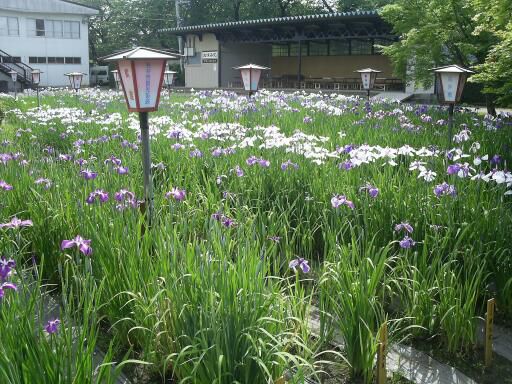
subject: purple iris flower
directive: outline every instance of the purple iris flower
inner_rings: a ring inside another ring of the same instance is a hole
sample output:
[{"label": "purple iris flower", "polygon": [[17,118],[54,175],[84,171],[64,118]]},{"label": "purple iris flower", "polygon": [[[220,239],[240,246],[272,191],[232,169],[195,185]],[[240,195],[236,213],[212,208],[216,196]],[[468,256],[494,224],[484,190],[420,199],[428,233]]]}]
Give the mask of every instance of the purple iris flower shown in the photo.
[{"label": "purple iris flower", "polygon": [[189,156],[192,158],[200,158],[204,155],[202,153],[199,149],[195,149],[193,150],[189,153]]},{"label": "purple iris flower", "polygon": [[331,199],[331,203],[333,208],[338,209],[341,205],[345,205],[352,209],[352,210],[356,208],[353,202],[349,200],[347,200],[346,196],[342,195],[334,195]]},{"label": "purple iris flower", "polygon": [[182,201],[185,199],[186,195],[186,190],[184,189],[181,190],[175,187],[170,190],[172,191],[166,193],[165,196],[167,198],[173,197],[176,201]]},{"label": "purple iris flower", "polygon": [[116,170],[119,175],[123,175],[128,174],[129,169],[128,168],[123,166],[118,166],[120,167],[116,167]]},{"label": "purple iris flower", "polygon": [[211,217],[212,217],[212,219],[216,221],[220,221],[223,216],[222,212],[220,211],[216,211],[218,212],[213,213]]},{"label": "purple iris flower", "polygon": [[260,166],[265,168],[270,166],[270,161],[266,160],[262,158],[258,160],[258,163]]},{"label": "purple iris flower", "polygon": [[212,156],[217,157],[221,156],[223,153],[223,152],[221,148],[215,148],[212,152]]},{"label": "purple iris flower", "polygon": [[106,166],[109,162],[110,163],[116,166],[120,166],[122,162],[121,159],[116,158],[115,156],[112,156],[103,161]]},{"label": "purple iris flower", "polygon": [[408,222],[402,222],[396,225],[395,224],[394,230],[397,232],[404,231],[407,233],[412,233],[414,229],[413,228]]},{"label": "purple iris flower", "polygon": [[360,192],[363,191],[367,191],[371,198],[375,198],[377,197],[379,193],[379,189],[375,187],[368,183],[364,186],[360,188]]},{"label": "purple iris flower", "polygon": [[500,155],[496,154],[491,158],[490,162],[492,166],[493,165],[498,165],[500,164],[502,159]]},{"label": "purple iris flower", "polygon": [[354,164],[349,160],[348,160],[344,162],[339,164],[338,167],[339,169],[348,170],[352,169],[354,166]]},{"label": "purple iris flower", "polygon": [[17,290],[17,286],[14,284],[9,282],[5,282],[1,284],[0,285],[0,299],[4,297],[5,294],[4,289],[8,289],[7,288],[11,289],[15,291]]},{"label": "purple iris flower", "polygon": [[226,216],[223,216],[220,221],[221,221],[222,225],[228,228],[229,228],[235,225],[235,221],[232,219]]},{"label": "purple iris flower", "polygon": [[171,145],[171,148],[175,150],[178,150],[184,148],[184,145],[183,145],[179,143],[174,143],[176,144]]},{"label": "purple iris flower", "polygon": [[136,200],[135,195],[134,193],[125,189],[121,189],[120,191],[115,193],[114,197],[116,201],[120,202],[120,204],[116,205],[116,208],[121,211],[128,207],[137,208],[139,205],[139,201]]},{"label": "purple iris flower", "polygon": [[251,156],[246,160],[246,164],[250,166],[251,166],[257,163],[259,159],[255,156]]},{"label": "purple iris flower", "polygon": [[281,237],[279,236],[269,236],[267,239],[272,241],[276,243],[279,243],[281,239]]},{"label": "purple iris flower", "polygon": [[347,154],[351,152],[354,148],[354,145],[350,144],[344,147],[342,152]]},{"label": "purple iris flower", "polygon": [[99,189],[90,193],[86,200],[87,204],[93,204],[97,198],[99,199],[101,203],[104,203],[108,201],[109,197],[109,193],[103,190]]},{"label": "purple iris flower", "polygon": [[60,154],[58,157],[59,160],[64,161],[70,161],[72,160],[72,156],[67,154]]},{"label": "purple iris flower", "polygon": [[242,168],[241,167],[237,165],[234,170],[236,174],[238,177],[242,177],[244,176],[244,172]]},{"label": "purple iris flower", "polygon": [[60,320],[59,319],[55,319],[53,320],[49,320],[46,325],[45,327],[45,331],[49,334],[51,335],[56,333],[60,324]]},{"label": "purple iris flower", "polygon": [[11,276],[12,272],[16,265],[15,261],[12,259],[8,259],[4,256],[3,255],[0,259],[0,282],[4,282],[6,280]]},{"label": "purple iris flower", "polygon": [[13,186],[7,183],[3,180],[0,180],[0,188],[4,190],[12,190],[13,188]]},{"label": "purple iris flower", "polygon": [[369,192],[370,197],[375,198],[377,197],[379,193],[379,189],[375,187],[373,187],[368,189],[368,194]]},{"label": "purple iris flower", "polygon": [[0,228],[5,228],[16,229],[21,227],[25,227],[32,226],[33,222],[30,220],[23,220],[16,218],[18,217],[13,217],[10,222],[6,223],[0,224]]},{"label": "purple iris flower", "polygon": [[460,170],[461,169],[460,165],[456,164],[451,164],[453,165],[449,165],[447,169],[447,174],[450,175],[457,174]]},{"label": "purple iris flower", "polygon": [[79,235],[77,235],[74,239],[68,240],[63,240],[61,244],[61,250],[71,248],[76,246],[84,255],[89,256],[92,254],[92,249],[90,246],[91,240],[87,240],[83,238]]},{"label": "purple iris flower", "polygon": [[415,245],[415,241],[413,239],[406,235],[403,239],[399,241],[399,244],[401,248],[408,249]]},{"label": "purple iris flower", "polygon": [[81,171],[80,172],[80,173],[85,180],[92,180],[96,178],[98,174],[95,172],[86,169]]},{"label": "purple iris flower", "polygon": [[298,164],[291,162],[291,160],[287,160],[287,161],[281,164],[281,169],[284,171],[288,170],[290,167],[296,169],[296,171],[299,167]]},{"label": "purple iris flower", "polygon": [[35,180],[35,184],[39,185],[43,184],[44,185],[44,189],[48,189],[50,188],[52,184],[51,180],[50,180],[46,178],[39,178]]},{"label": "purple iris flower", "polygon": [[303,119],[303,123],[308,124],[312,122],[314,120],[311,117],[307,116],[306,115]]},{"label": "purple iris flower", "polygon": [[434,193],[437,197],[446,196],[444,195],[456,196],[457,192],[455,186],[449,184],[445,182],[441,184],[437,185],[434,189]]},{"label": "purple iris flower", "polygon": [[308,265],[308,261],[303,258],[299,258],[292,260],[289,264],[289,268],[293,269],[296,273],[298,267],[299,268],[304,272],[302,273],[308,273],[310,270],[310,266]]},{"label": "purple iris flower", "polygon": [[121,189],[120,191],[115,193],[115,200],[120,201],[122,201],[126,199],[128,200],[132,200],[135,199],[135,194],[132,192],[125,189]]}]

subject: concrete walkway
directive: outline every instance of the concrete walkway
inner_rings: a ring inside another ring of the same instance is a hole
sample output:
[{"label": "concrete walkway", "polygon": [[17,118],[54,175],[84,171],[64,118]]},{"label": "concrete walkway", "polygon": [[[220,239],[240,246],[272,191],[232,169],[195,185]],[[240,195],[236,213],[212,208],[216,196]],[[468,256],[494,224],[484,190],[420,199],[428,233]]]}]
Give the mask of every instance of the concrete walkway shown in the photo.
[{"label": "concrete walkway", "polygon": [[[505,328],[498,325],[494,325],[493,338],[493,351],[497,354],[512,362],[512,332]],[[482,319],[478,324],[477,333],[477,337],[479,342],[483,345],[484,337],[485,323]]]},{"label": "concrete walkway", "polygon": [[[417,384],[477,384],[476,382],[455,368],[440,362],[434,359],[428,355],[409,346],[398,344],[391,347],[387,355],[386,366],[388,371],[397,373],[409,380]],[[318,337],[320,334],[319,309],[313,306],[310,314],[309,325],[312,333]],[[344,345],[343,339],[339,333],[334,335],[332,343],[335,347],[343,349]]]},{"label": "concrete walkway", "polygon": [[[39,323],[43,325],[49,321],[60,317],[60,308],[58,302],[49,294],[47,293],[42,296],[43,304],[43,311],[44,309],[43,317]],[[96,372],[101,365],[104,363],[105,354],[95,346],[93,357],[93,361],[94,371]],[[121,372],[114,383],[118,384],[130,384],[130,382],[126,376]],[[114,371],[115,367],[112,366],[111,370]]]}]

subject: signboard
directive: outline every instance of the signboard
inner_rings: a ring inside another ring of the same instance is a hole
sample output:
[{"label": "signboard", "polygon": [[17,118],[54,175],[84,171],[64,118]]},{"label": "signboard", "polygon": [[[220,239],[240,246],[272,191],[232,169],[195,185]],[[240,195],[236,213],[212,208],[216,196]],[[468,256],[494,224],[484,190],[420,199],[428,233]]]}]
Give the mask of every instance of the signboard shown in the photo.
[{"label": "signboard", "polygon": [[159,98],[159,91],[163,78],[163,74],[165,67],[165,60],[139,60],[133,61],[127,60],[121,60],[118,62],[119,74],[122,80],[123,85],[129,111],[152,111],[156,110]]},{"label": "signboard", "polygon": [[217,63],[218,61],[218,51],[203,51],[201,54],[202,59],[202,63]]},{"label": "signboard", "polygon": [[242,69],[241,72],[242,79],[244,84],[244,89],[250,91],[257,91],[258,89],[258,85],[260,78],[261,74],[261,70],[257,69]]},{"label": "signboard", "polygon": [[132,76],[132,72],[131,63],[129,60],[122,60],[118,62],[119,70],[119,75],[121,76],[128,105],[129,109],[135,109],[137,106],[135,95],[135,88],[134,81],[131,76]]},{"label": "signboard", "polygon": [[370,89],[370,83],[371,85],[370,78],[370,73],[364,73],[362,74],[362,78],[363,88],[366,89]]},{"label": "signboard", "polygon": [[459,79],[461,75],[460,73],[442,73],[441,76],[442,85],[444,101],[447,102],[456,102],[456,97]]}]

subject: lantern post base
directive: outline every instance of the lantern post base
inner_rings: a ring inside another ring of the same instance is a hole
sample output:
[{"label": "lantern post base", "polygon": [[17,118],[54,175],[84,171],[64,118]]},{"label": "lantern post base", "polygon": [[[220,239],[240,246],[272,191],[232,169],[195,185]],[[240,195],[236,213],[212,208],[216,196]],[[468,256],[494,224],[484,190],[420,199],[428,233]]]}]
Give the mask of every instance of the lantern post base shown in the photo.
[{"label": "lantern post base", "polygon": [[367,100],[370,101],[370,89],[368,89],[367,92]]},{"label": "lantern post base", "polygon": [[150,148],[149,133],[148,112],[139,112],[139,117],[141,133],[142,149],[143,170],[144,186],[144,194],[146,211],[147,221],[147,227],[151,229],[153,217],[153,201],[154,201],[152,180],[151,173],[151,161]]},{"label": "lantern post base", "polygon": [[36,85],[36,90],[37,98],[38,108],[40,108],[40,100],[39,91],[39,87],[40,86]]},{"label": "lantern post base", "polygon": [[453,123],[454,117],[454,104],[450,104],[448,110],[448,133],[449,147],[451,148],[453,137],[453,127],[454,121]]}]

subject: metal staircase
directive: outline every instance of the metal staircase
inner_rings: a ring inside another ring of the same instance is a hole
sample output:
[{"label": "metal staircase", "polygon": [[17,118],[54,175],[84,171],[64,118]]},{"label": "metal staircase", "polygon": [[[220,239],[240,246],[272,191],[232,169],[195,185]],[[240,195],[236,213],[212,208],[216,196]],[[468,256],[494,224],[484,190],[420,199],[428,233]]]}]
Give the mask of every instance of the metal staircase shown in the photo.
[{"label": "metal staircase", "polygon": [[16,62],[15,58],[10,55],[4,51],[0,49],[0,71],[7,74],[14,69],[18,74],[18,82],[20,82],[24,88],[30,88],[33,86],[32,79],[32,70],[34,69],[22,62]]}]

